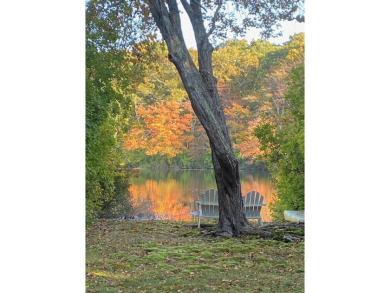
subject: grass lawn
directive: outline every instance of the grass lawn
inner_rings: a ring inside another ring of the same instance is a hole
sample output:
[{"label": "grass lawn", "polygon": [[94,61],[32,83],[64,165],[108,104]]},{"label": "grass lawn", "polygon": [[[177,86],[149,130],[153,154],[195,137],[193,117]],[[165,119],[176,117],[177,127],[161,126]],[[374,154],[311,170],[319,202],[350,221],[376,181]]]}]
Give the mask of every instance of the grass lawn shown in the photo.
[{"label": "grass lawn", "polygon": [[205,237],[201,236],[200,230],[182,226],[183,223],[166,221],[101,220],[87,230],[86,239],[86,292],[278,292],[304,292],[304,243],[285,243],[280,241],[259,239],[255,236],[247,236],[239,238]]}]

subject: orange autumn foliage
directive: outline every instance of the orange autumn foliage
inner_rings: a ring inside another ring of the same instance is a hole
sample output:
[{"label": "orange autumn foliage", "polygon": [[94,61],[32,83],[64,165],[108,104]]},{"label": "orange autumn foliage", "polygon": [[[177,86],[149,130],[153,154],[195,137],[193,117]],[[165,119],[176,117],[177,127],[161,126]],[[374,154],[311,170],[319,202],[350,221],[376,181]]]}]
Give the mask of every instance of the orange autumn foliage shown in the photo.
[{"label": "orange autumn foliage", "polygon": [[175,101],[168,101],[166,102],[161,102],[145,107],[141,105],[137,109],[137,117],[142,122],[137,128],[133,128],[128,134],[125,143],[125,147],[130,150],[142,149],[145,150],[147,155],[154,155],[156,154],[165,155],[170,158],[175,156],[187,148],[187,144],[194,138],[190,133],[191,127],[192,114],[185,110],[179,102]]},{"label": "orange autumn foliage", "polygon": [[241,157],[251,159],[249,160],[254,160],[263,153],[260,150],[260,145],[259,140],[255,137],[253,133],[255,128],[261,120],[261,118],[259,117],[248,122],[248,126],[246,130],[244,132],[244,137],[242,140],[240,144],[235,145],[235,147],[239,150],[240,154]]},{"label": "orange autumn foliage", "polygon": [[253,119],[253,115],[250,110],[235,102],[232,102],[232,106],[225,109],[225,113],[227,118],[227,121],[233,141],[234,148],[239,150],[239,155],[243,158],[249,159],[251,163],[261,154],[259,141],[253,134],[254,129],[261,120],[260,116]]}]

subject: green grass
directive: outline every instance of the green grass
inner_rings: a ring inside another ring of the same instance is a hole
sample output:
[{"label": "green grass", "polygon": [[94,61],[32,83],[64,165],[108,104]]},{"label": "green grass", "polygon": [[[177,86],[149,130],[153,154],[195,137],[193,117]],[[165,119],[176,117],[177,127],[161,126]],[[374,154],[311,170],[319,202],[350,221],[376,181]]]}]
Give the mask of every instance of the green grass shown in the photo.
[{"label": "green grass", "polygon": [[203,237],[198,229],[182,226],[183,223],[164,221],[124,221],[106,220],[99,222],[93,227],[87,230],[86,241],[86,292],[93,292],[275,292],[304,292],[304,243],[285,243],[273,240],[265,240],[250,236],[238,238],[225,238]]}]

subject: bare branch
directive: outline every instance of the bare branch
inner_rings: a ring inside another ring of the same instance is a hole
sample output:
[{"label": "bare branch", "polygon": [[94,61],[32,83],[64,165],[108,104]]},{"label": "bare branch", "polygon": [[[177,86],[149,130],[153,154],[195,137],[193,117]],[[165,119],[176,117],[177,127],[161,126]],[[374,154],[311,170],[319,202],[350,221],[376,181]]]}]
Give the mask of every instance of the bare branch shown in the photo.
[{"label": "bare branch", "polygon": [[150,75],[151,77],[152,79],[153,77],[152,81],[155,81],[160,83],[164,85],[165,85],[165,82],[159,79],[156,75],[157,74],[152,74]]},{"label": "bare branch", "polygon": [[208,37],[212,34],[215,29],[216,26],[215,25],[216,21],[219,11],[222,6],[223,1],[221,0],[220,0],[218,4],[217,8],[212,19],[212,24],[210,29],[208,33],[207,32],[207,37]]}]

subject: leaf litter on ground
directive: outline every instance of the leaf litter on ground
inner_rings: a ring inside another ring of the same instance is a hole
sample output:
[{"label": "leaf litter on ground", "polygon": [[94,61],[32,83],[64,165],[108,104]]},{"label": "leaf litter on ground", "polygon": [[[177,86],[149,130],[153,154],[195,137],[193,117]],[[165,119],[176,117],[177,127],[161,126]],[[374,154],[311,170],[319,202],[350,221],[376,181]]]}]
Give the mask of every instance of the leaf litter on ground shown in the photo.
[{"label": "leaf litter on ground", "polygon": [[[304,241],[287,243],[279,240],[269,239],[262,239],[253,235],[236,238],[202,236],[201,230],[185,226],[181,222],[165,221],[105,220],[99,220],[94,226],[88,229],[86,235],[86,292],[252,292],[304,292]],[[304,234],[302,229],[296,234]]]}]

